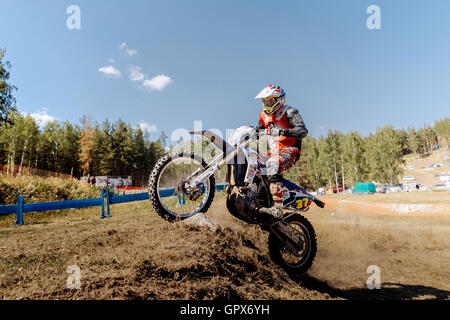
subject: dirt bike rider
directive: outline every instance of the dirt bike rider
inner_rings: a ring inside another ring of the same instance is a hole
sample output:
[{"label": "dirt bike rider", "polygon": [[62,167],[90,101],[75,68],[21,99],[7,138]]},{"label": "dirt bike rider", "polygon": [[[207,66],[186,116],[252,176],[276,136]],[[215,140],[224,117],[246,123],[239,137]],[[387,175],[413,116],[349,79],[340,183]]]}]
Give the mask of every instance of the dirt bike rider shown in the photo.
[{"label": "dirt bike rider", "polygon": [[263,109],[260,113],[259,117],[259,121],[256,127],[257,130],[265,130],[269,135],[269,152],[265,155],[267,175],[270,185],[270,190],[274,203],[273,207],[267,208],[260,208],[259,212],[270,217],[277,218],[282,218],[283,214],[282,208],[283,204],[283,197],[288,196],[287,191],[282,182],[282,172],[287,170],[293,166],[299,160],[301,152],[301,140],[307,136],[308,132],[302,119],[297,109],[285,104],[286,93],[280,86],[274,85],[267,85],[254,99],[262,99]]}]

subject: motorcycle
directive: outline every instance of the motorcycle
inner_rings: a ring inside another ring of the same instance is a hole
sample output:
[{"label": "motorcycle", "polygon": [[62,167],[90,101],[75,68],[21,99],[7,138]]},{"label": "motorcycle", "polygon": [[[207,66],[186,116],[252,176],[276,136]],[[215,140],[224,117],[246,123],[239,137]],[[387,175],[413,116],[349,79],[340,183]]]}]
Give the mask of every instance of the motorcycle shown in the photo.
[{"label": "motorcycle", "polygon": [[200,212],[206,213],[212,203],[216,188],[214,174],[223,167],[227,166],[226,171],[227,193],[226,206],[230,214],[248,223],[260,225],[261,229],[269,232],[268,246],[271,258],[288,272],[303,273],[310,268],[316,255],[317,247],[316,235],[313,226],[300,212],[306,212],[313,202],[322,209],[326,204],[289,180],[283,179],[286,195],[283,200],[283,217],[279,219],[264,219],[258,210],[262,207],[272,207],[273,201],[267,177],[264,173],[265,163],[263,159],[255,149],[249,148],[250,144],[261,137],[253,126],[242,126],[232,132],[227,142],[210,131],[191,131],[190,134],[200,134],[224,152],[208,163],[200,156],[192,152],[181,151],[166,155],[157,162],[151,173],[149,181],[149,193],[152,206],[161,217],[169,221],[183,220]]}]

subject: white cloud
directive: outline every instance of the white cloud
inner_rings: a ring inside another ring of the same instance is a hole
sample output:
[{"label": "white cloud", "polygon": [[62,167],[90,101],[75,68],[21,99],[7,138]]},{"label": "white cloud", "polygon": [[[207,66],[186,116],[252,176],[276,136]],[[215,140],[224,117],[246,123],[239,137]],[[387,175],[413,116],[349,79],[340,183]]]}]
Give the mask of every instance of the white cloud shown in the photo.
[{"label": "white cloud", "polygon": [[136,66],[130,66],[128,72],[129,70],[129,79],[132,81],[139,81],[137,82],[143,81],[145,77],[144,74],[140,71],[142,70],[140,67]]},{"label": "white cloud", "polygon": [[98,71],[109,77],[117,78],[121,77],[121,72],[117,69],[111,65],[97,69],[99,70]]},{"label": "white cloud", "polygon": [[160,91],[162,90],[173,81],[172,80],[171,78],[165,75],[159,75],[151,79],[147,79],[143,81],[142,86],[147,89],[152,90],[156,90]]},{"label": "white cloud", "polygon": [[137,50],[131,49],[126,48],[126,54],[130,56],[132,56],[137,54]]},{"label": "white cloud", "polygon": [[154,124],[150,124],[143,120],[142,120],[138,123],[138,127],[140,127],[143,132],[149,132],[147,133],[156,132],[158,131],[156,125]]},{"label": "white cloud", "polygon": [[156,76],[151,79],[146,79],[146,75],[142,74],[142,68],[138,66],[131,65],[128,70],[129,76],[130,81],[141,82],[141,87],[150,90],[156,90],[160,91],[164,89],[168,85],[173,81],[169,76],[164,75],[160,75]]},{"label": "white cloud", "polygon": [[125,50],[125,53],[130,56],[133,56],[137,54],[137,50],[128,48],[127,44],[124,41],[119,47],[119,48],[121,51]]},{"label": "white cloud", "polygon": [[110,63],[114,63],[116,61],[113,59],[108,59],[109,64]]},{"label": "white cloud", "polygon": [[56,120],[58,119],[54,117],[49,115],[48,113],[48,109],[44,107],[45,108],[39,109],[34,113],[23,112],[22,115],[25,116],[28,114],[33,118],[35,119],[36,123],[40,126],[46,126],[44,125],[48,122],[51,122]]}]

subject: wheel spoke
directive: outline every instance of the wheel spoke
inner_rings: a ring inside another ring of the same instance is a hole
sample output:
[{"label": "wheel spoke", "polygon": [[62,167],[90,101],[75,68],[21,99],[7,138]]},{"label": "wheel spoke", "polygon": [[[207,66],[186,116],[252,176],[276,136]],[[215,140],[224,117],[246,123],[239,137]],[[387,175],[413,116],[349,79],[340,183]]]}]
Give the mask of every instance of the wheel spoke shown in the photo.
[{"label": "wheel spoke", "polygon": [[163,169],[158,178],[157,184],[158,196],[163,207],[173,216],[183,218],[190,216],[200,211],[205,204],[208,196],[210,185],[208,180],[205,186],[205,193],[201,195],[198,199],[194,201],[190,200],[188,195],[181,194],[178,190],[179,184],[193,173],[199,168],[202,168],[202,164],[198,160],[184,157],[172,159]]},{"label": "wheel spoke", "polygon": [[296,236],[300,238],[303,243],[303,248],[299,248],[299,250],[295,254],[291,252],[284,246],[280,247],[281,252],[280,252],[283,259],[289,265],[298,265],[304,259],[308,256],[310,249],[310,243],[309,239],[305,233],[307,232],[301,224],[293,223],[289,223],[288,226],[291,232],[296,233]]}]

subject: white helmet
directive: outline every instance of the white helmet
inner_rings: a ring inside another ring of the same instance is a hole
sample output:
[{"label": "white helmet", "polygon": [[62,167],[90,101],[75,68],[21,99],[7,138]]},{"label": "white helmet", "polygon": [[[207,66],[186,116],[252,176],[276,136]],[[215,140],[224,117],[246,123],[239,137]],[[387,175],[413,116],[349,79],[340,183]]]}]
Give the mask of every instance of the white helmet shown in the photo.
[{"label": "white helmet", "polygon": [[263,109],[265,113],[269,115],[275,113],[280,107],[284,105],[285,98],[286,94],[284,90],[279,86],[270,84],[263,89],[259,92],[255,99],[262,99],[263,103]]}]

